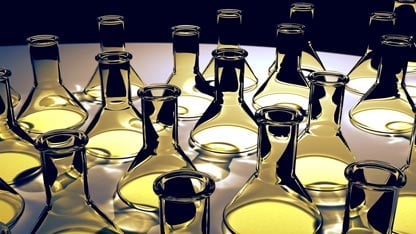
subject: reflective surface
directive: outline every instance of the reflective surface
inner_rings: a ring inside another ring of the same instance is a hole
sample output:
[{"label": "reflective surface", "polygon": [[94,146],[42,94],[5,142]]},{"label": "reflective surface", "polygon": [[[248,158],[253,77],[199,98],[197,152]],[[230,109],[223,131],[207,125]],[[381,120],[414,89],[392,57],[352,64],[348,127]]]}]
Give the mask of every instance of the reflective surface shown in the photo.
[{"label": "reflective surface", "polygon": [[[190,132],[196,121],[178,122],[178,129],[179,143],[196,165],[196,167],[217,174],[216,189],[211,198],[211,234],[221,234],[222,212],[226,202],[239,190],[255,170],[256,164],[256,157],[237,158],[230,154],[227,158],[209,157],[205,154],[190,149],[188,142]],[[97,206],[101,208],[105,214],[125,229],[154,233],[159,233],[158,223],[154,215],[127,208],[118,200],[113,200],[116,183],[127,169],[128,164],[93,164],[89,163],[89,187],[91,196]],[[400,166],[405,163],[408,152],[408,136],[398,137],[389,137],[375,136],[359,130],[352,126],[347,115],[343,115],[341,122],[344,136],[358,159],[379,158]],[[126,45],[135,57],[131,62],[141,73],[146,82],[165,82],[167,76],[171,73],[172,63],[172,48],[170,43],[131,43]],[[60,44],[62,76],[73,78],[64,82],[70,91],[81,91],[97,64],[93,59],[99,51],[99,44]],[[3,66],[12,70],[14,79],[11,79],[12,86],[25,98],[31,87],[32,81],[24,78],[31,76],[31,67],[26,46],[5,46],[0,48],[0,61]],[[38,217],[43,207],[45,199],[43,189],[42,175],[28,183],[14,188],[25,198],[26,206],[21,218],[11,231],[15,233],[26,233],[31,231],[35,221],[34,217]],[[267,47],[241,46],[248,51],[253,70],[259,74],[260,82],[264,82],[267,76],[267,68],[275,57],[275,48]],[[359,58],[359,56],[344,55],[318,51],[320,57],[328,70],[337,70],[345,73],[349,71]],[[342,228],[343,209],[321,209],[324,220],[324,233],[339,233]],[[201,44],[200,51],[200,64],[203,68],[210,60],[212,51],[217,46],[212,44]],[[346,113],[359,100],[358,96],[346,91],[343,112]],[[94,104],[82,103],[93,116],[99,108]],[[253,92],[245,92],[244,97],[247,103],[252,100]],[[138,102],[134,101],[136,107],[140,106]],[[85,129],[85,123],[81,128]],[[88,118],[87,123],[92,120]],[[80,67],[84,69],[74,69]]]}]

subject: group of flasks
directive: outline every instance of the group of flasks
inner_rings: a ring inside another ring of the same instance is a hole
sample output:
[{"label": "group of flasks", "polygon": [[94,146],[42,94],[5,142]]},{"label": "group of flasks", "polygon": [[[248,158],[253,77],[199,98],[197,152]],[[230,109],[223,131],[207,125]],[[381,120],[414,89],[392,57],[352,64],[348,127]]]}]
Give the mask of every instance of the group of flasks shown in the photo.
[{"label": "group of flasks", "polygon": [[[53,35],[37,35],[27,38],[34,75],[34,85],[15,118],[13,109],[20,100],[20,96],[9,84],[10,70],[0,69],[0,107],[2,123],[0,134],[0,179],[0,205],[6,213],[0,216],[0,231],[5,232],[16,223],[24,209],[24,199],[9,185],[17,185],[39,174],[43,175],[47,204],[33,230],[37,233],[53,232],[120,233],[127,231],[106,216],[91,200],[88,188],[87,163],[95,162],[86,158],[104,159],[106,163],[131,160],[131,164],[116,185],[116,196],[131,208],[147,212],[158,212],[162,233],[189,231],[193,233],[209,233],[209,198],[215,188],[215,180],[223,177],[199,171],[196,162],[189,158],[178,143],[178,121],[196,121],[189,135],[189,144],[200,154],[217,159],[257,154],[256,170],[223,209],[223,233],[321,233],[325,222],[320,207],[345,207],[342,233],[362,232],[371,233],[406,233],[414,227],[412,223],[416,190],[413,150],[415,131],[414,105],[405,82],[406,72],[414,72],[411,65],[415,49],[413,37],[393,30],[398,23],[404,24],[403,13],[410,8],[415,12],[415,2],[396,0],[394,12],[372,12],[369,21],[369,42],[366,52],[347,75],[334,71],[327,71],[313,47],[310,36],[314,14],[314,4],[297,1],[291,5],[288,22],[278,24],[276,31],[276,57],[269,67],[267,80],[257,88],[258,80],[247,61],[248,52],[240,47],[237,35],[241,29],[242,15],[240,9],[221,9],[217,11],[218,43],[206,68],[199,72],[199,25],[177,25],[171,28],[174,62],[172,71],[165,84],[146,84],[130,64],[133,55],[125,49],[124,35],[124,17],[119,15],[106,15],[98,17],[101,52],[95,56],[98,66],[82,92],[72,93],[63,86],[59,66],[58,38]],[[349,118],[354,126],[368,133],[384,136],[412,135],[408,163],[400,170],[381,160],[357,161],[341,132],[341,120],[345,89],[361,96],[359,101],[349,112]],[[78,130],[90,117],[82,102],[96,103],[101,106],[84,131]],[[252,102],[255,114],[246,103],[244,93],[255,91]],[[140,100],[140,109],[133,106],[133,100]],[[299,133],[299,125],[305,121],[307,126]]]}]

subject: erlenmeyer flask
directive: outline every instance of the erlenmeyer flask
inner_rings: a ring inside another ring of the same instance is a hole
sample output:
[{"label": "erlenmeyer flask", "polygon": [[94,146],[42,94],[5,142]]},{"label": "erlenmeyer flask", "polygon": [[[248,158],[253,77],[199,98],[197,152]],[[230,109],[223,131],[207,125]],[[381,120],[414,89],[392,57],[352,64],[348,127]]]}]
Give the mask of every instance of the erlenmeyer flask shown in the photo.
[{"label": "erlenmeyer flask", "polygon": [[178,98],[178,118],[181,120],[194,120],[200,117],[212,101],[212,89],[199,71],[199,33],[200,27],[195,25],[177,25],[172,28],[172,39],[174,63],[173,71],[170,75],[167,83],[179,87],[181,90],[181,94]]},{"label": "erlenmeyer flask", "polygon": [[361,161],[353,163],[347,166],[345,170],[345,177],[349,180],[345,209],[342,234],[352,233],[391,234],[396,210],[398,193],[400,189],[406,182],[406,177],[404,173],[398,169],[384,162],[371,160],[372,161]]},{"label": "erlenmeyer flask", "polygon": [[369,20],[368,35],[368,45],[365,52],[349,72],[348,74],[347,74],[350,80],[346,86],[347,90],[348,90],[359,95],[362,95],[366,93],[376,81],[377,74],[380,61],[381,55],[378,48],[380,44],[381,36],[385,34],[392,33],[393,31],[395,16],[392,12],[377,11],[370,14]]},{"label": "erlenmeyer flask", "polygon": [[[239,9],[218,9],[217,12],[217,49],[224,48],[240,48],[240,38],[242,35],[242,11]],[[257,87],[258,79],[246,59],[244,62],[244,68],[245,72],[244,77],[244,83],[243,90],[246,92],[254,90]],[[213,56],[205,68],[202,73],[203,77],[213,86],[215,79],[215,57]]]},{"label": "erlenmeyer flask", "polygon": [[144,145],[119,182],[117,188],[117,194],[125,203],[140,210],[153,212],[158,210],[159,206],[158,198],[153,189],[153,183],[156,178],[162,174],[173,170],[183,168],[192,170],[196,170],[191,161],[181,148],[178,142],[177,103],[177,98],[180,94],[180,89],[175,86],[164,84],[156,84],[146,86],[138,91],[141,98],[142,111],[143,117]]},{"label": "erlenmeyer flask", "polygon": [[63,129],[61,130],[53,130],[40,135],[35,141],[36,148],[40,151],[42,160],[42,168],[46,197],[46,205],[34,227],[31,233],[123,233],[91,200],[88,188],[87,168],[85,154],[85,148],[88,138],[83,132],[76,130],[71,130]]},{"label": "erlenmeyer flask", "polygon": [[295,167],[296,147],[298,132],[298,126],[303,118],[303,114],[298,107],[278,104],[259,109],[256,113],[256,119],[259,125],[259,133],[258,158],[256,171],[226,206],[223,213],[224,233],[319,233],[322,223],[322,217],[320,212],[312,202],[308,194],[295,174]]},{"label": "erlenmeyer flask", "polygon": [[141,115],[136,108],[132,105],[129,77],[131,71],[129,62],[132,56],[130,53],[123,51],[110,51],[100,53],[95,57],[99,64],[100,77],[102,90],[102,104],[100,109],[96,114],[85,131],[89,138],[89,141],[86,147],[88,156],[93,156],[108,159],[125,159],[134,157],[139,151],[143,144],[142,122]]},{"label": "erlenmeyer flask", "polygon": [[189,142],[191,146],[198,148],[204,151],[209,151],[217,153],[234,154],[251,154],[256,150],[257,140],[257,133],[258,127],[255,121],[254,116],[244,100],[243,94],[245,67],[245,59],[248,53],[244,49],[238,48],[223,48],[212,51],[215,59],[215,96],[212,102],[190,132],[190,137]]},{"label": "erlenmeyer flask", "polygon": [[10,70],[6,69],[0,69],[0,176],[6,183],[11,184],[19,183],[32,178],[39,173],[41,164],[39,154],[37,150],[34,147],[32,138],[24,132],[16,122],[12,105],[9,82],[9,78],[11,74]]},{"label": "erlenmeyer flask", "polygon": [[[125,23],[124,16],[118,15],[105,15],[97,17],[99,35],[101,52],[118,51],[125,51]],[[76,93],[77,98],[82,101],[100,102],[102,101],[101,94],[100,72],[98,67],[98,65],[93,74],[85,88],[84,87],[83,93]],[[145,85],[143,81],[134,68],[130,65],[130,87],[133,93],[132,98],[134,100],[138,99],[137,95],[137,90]]]},{"label": "erlenmeyer flask", "polygon": [[414,124],[410,142],[409,155],[406,164],[400,169],[405,172],[406,178],[406,184],[401,189],[399,193],[394,221],[393,226],[393,233],[413,233],[416,229],[416,223],[414,219],[416,216],[416,149],[415,145],[416,133],[416,124]]},{"label": "erlenmeyer flask", "polygon": [[345,84],[348,82],[348,77],[336,71],[324,71],[320,72],[312,72],[309,77],[311,88],[309,106],[310,111],[307,124],[305,128],[299,137],[298,142],[296,165],[296,173],[316,204],[324,206],[343,206],[345,203],[345,196],[347,188],[347,181],[344,175],[344,170],[347,165],[355,161],[355,158],[342,134],[341,127],[341,120],[345,88]]},{"label": "erlenmeyer flask", "polygon": [[[415,27],[416,17],[416,0],[395,0],[392,11],[396,14],[395,32],[398,34],[404,35],[412,37],[416,37],[416,31]],[[409,53],[408,60],[407,72],[416,73],[416,48],[414,45]]]},{"label": "erlenmeyer flask", "polygon": [[274,71],[259,88],[253,97],[253,105],[255,109],[279,103],[294,104],[301,106],[306,111],[308,110],[309,90],[309,85],[300,68],[301,58],[301,53],[304,43],[304,25],[293,23],[282,23],[277,26],[276,47],[276,61]]},{"label": "erlenmeyer flask", "polygon": [[25,203],[23,197],[19,194],[9,185],[0,177],[0,233],[10,233],[8,232],[20,218],[24,211]]},{"label": "erlenmeyer flask", "polygon": [[[304,44],[302,47],[302,53],[301,68],[305,75],[307,75],[311,72],[316,71],[320,71],[325,70],[323,63],[314,48],[312,42],[313,23],[315,11],[315,6],[313,3],[303,2],[295,2],[291,4],[289,15],[289,22],[301,24],[305,26],[304,31],[305,41],[304,39]],[[276,61],[275,59],[268,69],[270,75],[273,73],[276,67]]]},{"label": "erlenmeyer flask", "polygon": [[405,78],[407,63],[407,55],[413,43],[411,38],[407,36],[396,34],[386,34],[382,36],[380,48],[381,58],[376,83],[363,95],[358,103],[350,110],[349,115],[352,124],[356,127],[369,133],[381,135],[393,135],[411,133],[414,118],[413,107],[413,102],[405,86]]},{"label": "erlenmeyer flask", "polygon": [[79,127],[87,120],[88,114],[86,110],[63,84],[60,72],[59,58],[58,37],[53,35],[35,35],[27,39],[29,44],[30,54],[34,76],[34,85],[26,99],[17,116],[17,120],[20,126],[26,131],[32,134],[39,134],[44,133],[50,130],[65,128],[69,128],[74,129]]}]

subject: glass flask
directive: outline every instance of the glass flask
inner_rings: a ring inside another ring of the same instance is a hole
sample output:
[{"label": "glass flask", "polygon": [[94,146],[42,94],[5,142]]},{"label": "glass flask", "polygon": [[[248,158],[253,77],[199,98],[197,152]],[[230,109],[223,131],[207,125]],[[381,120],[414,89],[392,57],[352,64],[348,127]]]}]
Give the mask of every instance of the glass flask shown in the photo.
[{"label": "glass flask", "polygon": [[276,62],[274,71],[260,87],[253,96],[253,107],[256,109],[278,103],[295,104],[301,106],[306,111],[308,110],[309,90],[309,84],[302,72],[300,66],[302,53],[301,52],[304,42],[304,25],[293,23],[282,23],[277,26],[276,49]]},{"label": "glass flask", "polygon": [[240,48],[223,48],[212,51],[215,58],[215,96],[212,102],[190,132],[190,137],[189,141],[190,145],[201,150],[210,152],[228,154],[251,154],[256,150],[257,142],[257,133],[258,127],[253,114],[245,102],[243,97],[245,59],[248,52]]},{"label": "glass flask", "polygon": [[25,206],[25,202],[22,196],[18,193],[0,177],[0,233],[9,233],[10,229],[13,227],[20,218],[24,210]]},{"label": "glass flask", "polygon": [[42,169],[46,198],[46,205],[36,223],[31,233],[122,233],[120,229],[97,207],[91,199],[88,188],[87,167],[85,153],[85,146],[88,141],[87,135],[79,130],[59,129],[47,132],[38,136],[35,141],[35,146],[40,152],[42,160]]},{"label": "glass flask", "polygon": [[34,147],[32,138],[24,131],[20,127],[15,119],[14,112],[12,104],[9,81],[11,74],[10,70],[2,68],[0,68],[0,150],[0,176],[7,184],[18,184],[34,177],[39,174],[41,165],[40,159],[38,151]]},{"label": "glass flask", "polygon": [[86,110],[63,84],[60,71],[59,58],[58,37],[54,35],[36,35],[28,38],[31,60],[34,76],[34,84],[29,94],[23,104],[17,116],[17,120],[19,124],[23,129],[31,134],[40,134],[54,129],[69,128],[74,129],[79,127],[87,120],[88,114]]},{"label": "glass flask", "polygon": [[[305,36],[304,44],[302,47],[302,53],[301,68],[305,75],[307,75],[311,72],[316,71],[320,71],[325,70],[324,65],[314,48],[312,41],[313,23],[315,11],[315,6],[313,3],[303,2],[295,2],[291,4],[289,14],[289,22],[301,24],[305,26],[304,31],[304,38]],[[268,69],[268,74],[271,75],[275,71],[276,65],[276,61],[275,59]]]},{"label": "glass flask", "polygon": [[348,192],[346,198],[346,203],[344,216],[342,233],[346,233],[351,234],[356,233],[391,234],[397,203],[397,199],[400,189],[406,182],[406,177],[403,172],[387,163],[380,161],[369,160],[355,162],[347,166],[345,170],[345,176],[348,180]]},{"label": "glass flask", "polygon": [[159,214],[160,234],[175,233],[210,234],[210,197],[215,189],[215,182],[210,176],[202,172],[190,170],[175,170],[161,175],[155,180],[153,189],[159,198],[160,209]]},{"label": "glass flask", "polygon": [[192,170],[196,170],[191,161],[181,148],[178,142],[177,103],[177,98],[180,94],[180,89],[176,86],[164,84],[152,84],[140,89],[138,94],[141,100],[143,119],[144,143],[142,148],[132,162],[127,171],[119,181],[117,187],[117,193],[121,200],[130,206],[143,211],[156,212],[159,208],[158,196],[153,192],[153,182],[159,175],[173,170],[182,168]]},{"label": "glass flask", "polygon": [[349,117],[352,124],[359,129],[363,130],[372,134],[383,135],[393,135],[410,133],[412,129],[414,116],[413,109],[414,104],[405,86],[405,79],[407,63],[407,56],[408,51],[411,47],[412,39],[406,36],[397,34],[386,34],[382,36],[380,48],[381,57],[380,64],[378,71],[376,83],[363,95],[358,103],[349,110]]},{"label": "glass flask", "polygon": [[400,190],[398,197],[397,206],[393,226],[393,233],[413,233],[416,229],[416,223],[414,219],[416,216],[416,149],[415,145],[416,133],[416,123],[413,128],[409,154],[406,164],[400,169],[405,172],[406,178],[406,184]]},{"label": "glass flask", "polygon": [[172,28],[172,38],[174,62],[173,72],[170,75],[167,83],[179,87],[181,90],[181,94],[178,98],[178,118],[181,120],[194,120],[200,118],[203,113],[212,101],[212,89],[199,71],[199,39],[200,27],[195,25],[177,25]]},{"label": "glass flask", "polygon": [[356,160],[342,134],[341,127],[341,120],[345,89],[345,85],[348,81],[348,77],[336,71],[322,71],[320,72],[312,72],[309,77],[311,88],[309,106],[310,111],[307,124],[304,130],[299,135],[297,152],[296,167],[296,173],[316,204],[323,206],[341,206],[345,204],[345,193],[347,189],[347,181],[343,173],[346,166]]},{"label": "glass flask", "polygon": [[[241,48],[240,43],[240,39],[242,35],[242,11],[239,9],[218,9],[217,12],[217,49],[224,48]],[[243,90],[246,92],[254,90],[257,87],[258,79],[246,59],[244,62],[244,68],[245,72],[244,77],[244,83]],[[212,55],[211,59],[205,68],[202,73],[203,77],[213,86],[215,81],[215,57]]]},{"label": "glass flask", "polygon": [[94,117],[85,131],[89,138],[88,144],[86,145],[87,155],[107,159],[126,159],[134,157],[139,151],[143,144],[143,136],[141,115],[132,103],[131,99],[130,78],[130,60],[132,56],[129,52],[121,51],[100,52],[96,57],[97,62],[98,60],[101,79],[102,95],[102,103],[101,107]]},{"label": "glass flask", "polygon": [[[125,44],[125,21],[124,16],[118,15],[102,15],[97,18],[101,52],[118,51],[126,51]],[[84,87],[83,93],[77,93],[77,97],[82,101],[98,102],[102,102],[101,91],[100,73],[98,65],[93,74],[85,88]],[[142,79],[138,74],[134,68],[130,64],[130,87],[133,93],[132,98],[134,100],[138,99],[137,95],[137,90],[145,85]]]},{"label": "glass flask", "polygon": [[[397,17],[395,25],[397,35],[398,34],[407,35],[407,36],[416,37],[416,30],[414,25],[416,21],[416,0],[394,0],[393,11]],[[407,72],[416,73],[416,46],[413,46],[409,55],[408,60]]]},{"label": "glass flask", "polygon": [[365,52],[349,72],[348,74],[347,74],[350,80],[346,86],[347,90],[359,95],[365,94],[371,87],[375,83],[380,62],[381,55],[379,51],[380,40],[382,35],[392,33],[394,25],[395,19],[395,15],[391,12],[377,11],[370,14],[369,20],[368,35],[368,45]]},{"label": "glass flask", "polygon": [[258,135],[259,143],[257,152],[258,156],[256,171],[225,207],[223,213],[224,233],[319,233],[322,223],[322,217],[320,212],[314,204],[295,173],[295,159],[299,124],[303,118],[303,114],[299,107],[278,104],[262,108],[256,112],[256,119],[259,125]]}]

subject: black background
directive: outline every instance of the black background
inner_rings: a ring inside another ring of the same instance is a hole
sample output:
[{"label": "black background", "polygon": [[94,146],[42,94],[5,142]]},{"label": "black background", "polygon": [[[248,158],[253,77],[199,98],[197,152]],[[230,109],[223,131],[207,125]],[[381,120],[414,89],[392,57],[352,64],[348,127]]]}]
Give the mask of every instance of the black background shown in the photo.
[{"label": "black background", "polygon": [[[240,8],[243,12],[243,29],[241,41],[242,45],[274,46],[276,24],[287,21],[289,11],[289,7],[293,0],[248,0],[244,1],[220,0],[193,0],[164,1],[150,0],[146,1],[134,0],[109,1],[105,0],[86,0],[82,1],[33,1],[29,2],[17,1],[6,1],[0,4],[1,11],[0,16],[0,45],[25,44],[27,37],[38,34],[54,34],[60,37],[60,43],[98,42],[98,31],[96,17],[105,14],[119,14],[125,16],[126,26],[126,42],[171,42],[170,27],[177,24],[194,24],[201,26],[201,43],[216,43],[217,38],[216,29],[216,10],[222,8]],[[367,46],[367,33],[369,14],[374,11],[392,11],[394,0],[304,0],[315,4],[315,25],[312,39],[315,49],[319,51],[327,51],[351,54],[361,54]]]}]

